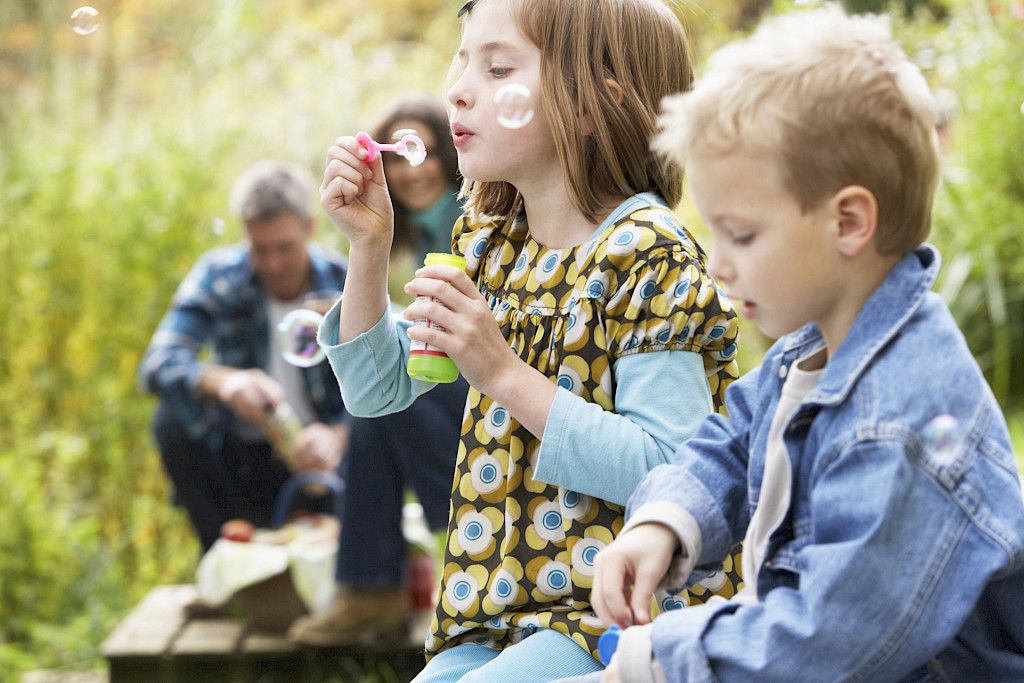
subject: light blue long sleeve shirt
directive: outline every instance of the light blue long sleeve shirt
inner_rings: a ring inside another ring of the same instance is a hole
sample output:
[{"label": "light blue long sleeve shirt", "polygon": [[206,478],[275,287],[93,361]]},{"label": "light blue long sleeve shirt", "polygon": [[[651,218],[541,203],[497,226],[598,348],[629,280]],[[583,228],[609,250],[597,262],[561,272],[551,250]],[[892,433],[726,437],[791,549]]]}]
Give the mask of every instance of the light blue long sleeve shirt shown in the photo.
[{"label": "light blue long sleeve shirt", "polygon": [[[665,350],[623,356],[612,368],[615,381],[614,414],[562,388],[558,388],[548,416],[534,472],[536,480],[623,505],[649,470],[668,461],[677,447],[691,435],[713,406],[701,356],[691,351]],[[410,345],[406,330],[411,323],[391,314],[385,314],[373,327],[349,342],[339,344],[339,302],[326,316],[317,337],[338,377],[347,410],[355,415],[373,417],[402,410],[435,385],[411,379],[405,369]]]}]

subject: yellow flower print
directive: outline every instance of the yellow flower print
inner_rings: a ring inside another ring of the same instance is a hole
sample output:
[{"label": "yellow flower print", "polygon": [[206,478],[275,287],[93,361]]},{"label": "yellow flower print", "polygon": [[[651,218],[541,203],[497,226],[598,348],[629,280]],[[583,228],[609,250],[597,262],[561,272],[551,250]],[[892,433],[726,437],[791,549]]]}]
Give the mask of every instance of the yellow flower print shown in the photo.
[{"label": "yellow flower print", "polygon": [[535,256],[533,244],[526,244],[520,252],[515,261],[514,266],[507,279],[508,286],[517,289],[525,287],[531,269],[529,267]]},{"label": "yellow flower print", "polygon": [[533,473],[540,448],[540,441],[533,441],[528,448],[526,452],[526,459],[524,464],[523,481],[523,486],[529,493],[542,493],[548,489],[548,484],[534,480]]},{"label": "yellow flower print", "polygon": [[473,561],[481,561],[493,553],[497,544],[497,532],[504,529],[504,514],[495,507],[488,507],[480,511],[467,511],[459,517],[454,533],[450,534],[449,546],[454,556],[459,555],[455,550],[462,549]]},{"label": "yellow flower print", "polygon": [[612,536],[609,530],[602,527],[595,526],[586,528],[585,535],[581,538],[577,538],[569,544],[571,549],[573,580],[576,584],[586,588],[592,587],[596,558],[597,554],[612,541]]},{"label": "yellow flower print", "polygon": [[571,572],[570,567],[565,562],[543,558],[536,558],[527,565],[527,572],[528,576],[536,571],[535,587],[531,592],[533,599],[540,603],[551,602],[572,594]]},{"label": "yellow flower print", "polygon": [[538,265],[530,271],[530,275],[526,286],[529,291],[537,291],[542,288],[547,288],[552,283],[562,281],[565,275],[565,267],[561,264],[566,255],[563,250],[551,250],[540,255]]},{"label": "yellow flower print", "polygon": [[593,315],[593,302],[588,299],[584,299],[577,302],[570,311],[566,321],[566,330],[562,345],[565,352],[576,352],[586,347],[590,339],[591,322]]},{"label": "yellow flower print", "polygon": [[480,600],[488,575],[486,568],[481,565],[474,564],[463,570],[454,571],[446,577],[441,595],[441,601],[444,611],[451,616],[461,615],[466,618],[473,618],[478,614],[480,606]]},{"label": "yellow flower print", "polygon": [[520,532],[517,526],[517,522],[521,516],[521,509],[519,503],[514,498],[508,497],[505,502],[504,517],[504,538],[502,542],[501,550],[502,556],[507,556],[511,554],[520,541]]},{"label": "yellow flower print", "polygon": [[[488,590],[486,595],[483,599],[483,610],[486,614],[495,615],[506,611],[508,607],[525,603],[527,598],[520,585],[524,577],[523,567],[515,558],[505,556],[502,565],[495,569],[487,581]],[[499,628],[502,626],[495,624],[487,624],[491,628]]]},{"label": "yellow flower print", "polygon": [[612,410],[614,403],[613,375],[608,357],[603,355],[596,358],[591,364],[591,376],[596,382],[596,387],[591,381],[592,391],[590,400],[606,410]]},{"label": "yellow flower print", "polygon": [[482,445],[487,445],[494,438],[501,444],[506,440],[513,425],[513,418],[506,408],[495,402],[491,401],[485,412],[483,420],[478,423],[476,430],[477,437]]},{"label": "yellow flower print", "polygon": [[563,360],[558,370],[556,385],[576,395],[581,395],[586,382],[590,379],[590,366],[588,362],[581,357],[574,355],[568,355]]},{"label": "yellow flower print", "polygon": [[558,502],[547,500],[542,497],[536,497],[530,503],[527,510],[532,523],[526,530],[525,536],[528,545],[535,550],[540,550],[546,547],[549,543],[564,544],[565,536],[561,511]]}]

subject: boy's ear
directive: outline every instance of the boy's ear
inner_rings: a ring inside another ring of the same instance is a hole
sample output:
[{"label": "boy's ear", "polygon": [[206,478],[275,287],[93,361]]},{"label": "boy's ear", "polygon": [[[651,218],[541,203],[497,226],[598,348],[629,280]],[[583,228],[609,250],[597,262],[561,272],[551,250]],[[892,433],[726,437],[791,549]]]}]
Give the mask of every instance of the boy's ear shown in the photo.
[{"label": "boy's ear", "polygon": [[877,230],[878,214],[877,202],[872,192],[865,187],[854,185],[841,188],[832,198],[834,215],[838,222],[838,231],[837,238],[840,251],[844,256],[854,257],[860,255],[873,241]]},{"label": "boy's ear", "polygon": [[[611,78],[606,78],[604,82],[610,94],[617,104],[621,104],[624,98],[624,91],[620,84],[615,80]],[[584,135],[590,136],[593,132],[593,126],[591,118],[588,113],[581,111],[579,115],[581,129]]]}]

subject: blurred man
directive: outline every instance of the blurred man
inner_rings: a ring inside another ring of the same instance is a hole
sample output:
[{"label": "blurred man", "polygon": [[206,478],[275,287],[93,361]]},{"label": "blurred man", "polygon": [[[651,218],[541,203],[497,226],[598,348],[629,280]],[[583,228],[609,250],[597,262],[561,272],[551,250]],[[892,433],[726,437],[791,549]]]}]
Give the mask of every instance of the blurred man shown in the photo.
[{"label": "blurred man", "polygon": [[[140,381],[161,399],[154,420],[154,434],[166,470],[174,485],[176,502],[186,509],[205,552],[219,536],[223,522],[240,517],[267,527],[277,491],[294,471],[335,471],[348,443],[347,419],[335,377],[326,361],[303,369],[282,359],[281,336],[275,332],[279,322],[291,311],[303,307],[303,299],[310,291],[343,289],[346,271],[343,259],[313,244],[313,184],[307,172],[298,166],[268,161],[251,166],[237,179],[231,193],[231,209],[244,225],[247,242],[213,250],[203,255],[179,287],[145,354],[140,370]],[[265,435],[269,417],[285,402],[303,425],[289,452],[275,454]]]}]

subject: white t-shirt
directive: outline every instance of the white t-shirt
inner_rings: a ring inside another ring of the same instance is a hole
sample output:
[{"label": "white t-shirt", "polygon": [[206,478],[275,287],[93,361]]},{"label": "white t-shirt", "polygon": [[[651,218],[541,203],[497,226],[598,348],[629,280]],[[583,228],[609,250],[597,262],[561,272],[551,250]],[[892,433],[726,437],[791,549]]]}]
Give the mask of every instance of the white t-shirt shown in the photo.
[{"label": "white t-shirt", "polygon": [[282,344],[283,336],[277,329],[280,322],[291,311],[303,308],[302,300],[283,301],[267,296],[267,309],[269,322],[270,354],[267,373],[283,385],[286,399],[304,426],[318,420],[317,416],[308,398],[302,369],[287,362],[282,356]]},{"label": "white t-shirt", "polygon": [[792,483],[791,463],[783,438],[783,431],[794,411],[802,401],[816,386],[824,369],[804,370],[799,367],[807,361],[813,361],[812,357],[804,357],[795,362],[788,368],[779,401],[771,423],[766,449],[765,462],[758,504],[753,514],[745,536],[742,563],[744,587],[733,599],[757,602],[757,574],[764,560],[770,536],[784,519],[790,506]]}]

